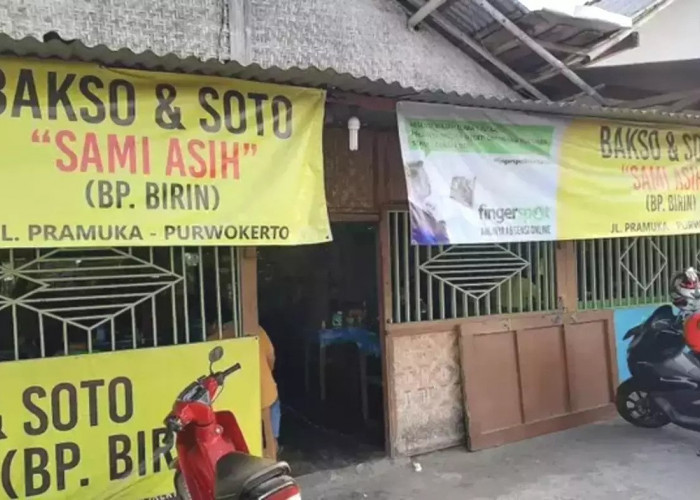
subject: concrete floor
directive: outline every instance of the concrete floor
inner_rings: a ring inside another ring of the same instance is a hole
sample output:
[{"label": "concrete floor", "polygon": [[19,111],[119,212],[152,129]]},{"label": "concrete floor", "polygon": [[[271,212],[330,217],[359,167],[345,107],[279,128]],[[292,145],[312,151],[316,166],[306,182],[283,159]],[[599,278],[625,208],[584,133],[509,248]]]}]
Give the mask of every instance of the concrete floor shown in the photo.
[{"label": "concrete floor", "polygon": [[621,420],[608,423],[598,424],[476,453],[468,453],[462,449],[455,449],[414,458],[423,470],[417,473],[409,460],[381,461],[333,472],[317,473],[300,478],[304,500],[353,500],[357,499],[390,500],[428,499],[433,500],[632,500],[691,499],[700,498],[700,457],[695,456],[700,444],[700,434],[691,433],[670,425],[660,430],[637,429]]}]

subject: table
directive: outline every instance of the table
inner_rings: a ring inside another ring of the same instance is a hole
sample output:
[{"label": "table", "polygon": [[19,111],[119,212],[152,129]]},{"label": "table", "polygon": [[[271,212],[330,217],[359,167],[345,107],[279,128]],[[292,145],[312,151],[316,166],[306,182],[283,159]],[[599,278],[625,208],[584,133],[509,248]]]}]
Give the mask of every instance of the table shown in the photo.
[{"label": "table", "polygon": [[355,327],[343,327],[345,328],[323,329],[315,332],[307,337],[305,353],[305,383],[306,393],[310,392],[310,350],[315,343],[319,350],[319,374],[320,396],[321,401],[325,401],[326,397],[326,348],[331,345],[353,343],[358,346],[359,356],[359,364],[362,410],[364,422],[369,422],[368,385],[381,385],[381,377],[369,377],[367,373],[367,357],[374,357],[379,358],[381,354],[380,342],[377,334],[366,329]]}]

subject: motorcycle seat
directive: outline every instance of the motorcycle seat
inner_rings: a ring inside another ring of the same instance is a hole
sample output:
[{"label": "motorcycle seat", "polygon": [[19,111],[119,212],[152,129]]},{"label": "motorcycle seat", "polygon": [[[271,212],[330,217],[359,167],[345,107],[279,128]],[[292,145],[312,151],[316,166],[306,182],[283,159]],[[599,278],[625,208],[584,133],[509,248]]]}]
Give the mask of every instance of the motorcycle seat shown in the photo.
[{"label": "motorcycle seat", "polygon": [[218,460],[216,468],[216,477],[215,500],[237,500],[246,493],[272,478],[290,473],[290,467],[284,462],[278,462],[241,453],[234,452],[224,455]]},{"label": "motorcycle seat", "polygon": [[650,328],[663,329],[669,326],[676,324],[677,317],[674,313],[670,305],[664,305],[657,308],[641,326],[644,328]]}]

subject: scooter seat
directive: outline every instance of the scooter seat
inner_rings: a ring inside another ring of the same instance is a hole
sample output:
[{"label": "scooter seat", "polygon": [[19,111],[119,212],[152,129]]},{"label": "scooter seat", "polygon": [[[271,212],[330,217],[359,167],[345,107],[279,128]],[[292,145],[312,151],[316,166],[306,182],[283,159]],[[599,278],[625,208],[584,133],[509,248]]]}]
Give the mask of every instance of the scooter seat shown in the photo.
[{"label": "scooter seat", "polygon": [[216,468],[216,479],[215,500],[238,500],[246,493],[272,478],[290,473],[290,467],[284,462],[278,462],[241,453],[234,452],[223,456],[218,460]]}]

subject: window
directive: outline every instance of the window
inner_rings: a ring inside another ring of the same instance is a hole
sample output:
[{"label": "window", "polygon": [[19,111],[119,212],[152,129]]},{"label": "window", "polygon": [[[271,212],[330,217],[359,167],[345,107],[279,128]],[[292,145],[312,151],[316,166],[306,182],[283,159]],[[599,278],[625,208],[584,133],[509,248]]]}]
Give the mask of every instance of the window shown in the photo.
[{"label": "window", "polygon": [[178,344],[205,340],[209,332],[220,331],[224,323],[240,332],[240,277],[238,251],[232,248],[176,247],[150,248],[46,249],[0,250],[0,361]]},{"label": "window", "polygon": [[459,245],[429,247],[411,245],[408,211],[389,212],[389,231],[392,291],[392,322],[400,323],[538,311],[557,310],[557,299],[555,261],[555,247],[553,242]]},{"label": "window", "polygon": [[576,242],[579,305],[580,309],[598,309],[668,302],[670,278],[676,273],[690,266],[699,266],[700,235],[691,235],[585,240]]}]

